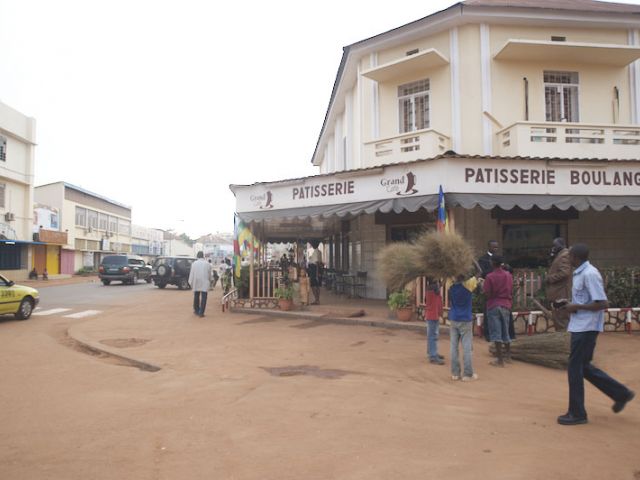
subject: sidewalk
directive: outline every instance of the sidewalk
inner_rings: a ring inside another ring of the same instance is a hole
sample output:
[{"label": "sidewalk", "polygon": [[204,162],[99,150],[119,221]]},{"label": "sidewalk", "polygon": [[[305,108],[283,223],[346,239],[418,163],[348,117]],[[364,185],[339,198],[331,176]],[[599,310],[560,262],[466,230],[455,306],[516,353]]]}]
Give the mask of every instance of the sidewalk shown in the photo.
[{"label": "sidewalk", "polygon": [[45,280],[40,279],[36,280],[30,280],[18,281],[16,283],[38,289],[55,286],[59,286],[86,283],[94,283],[99,281],[98,274],[89,276],[76,275],[64,277],[52,278]]}]

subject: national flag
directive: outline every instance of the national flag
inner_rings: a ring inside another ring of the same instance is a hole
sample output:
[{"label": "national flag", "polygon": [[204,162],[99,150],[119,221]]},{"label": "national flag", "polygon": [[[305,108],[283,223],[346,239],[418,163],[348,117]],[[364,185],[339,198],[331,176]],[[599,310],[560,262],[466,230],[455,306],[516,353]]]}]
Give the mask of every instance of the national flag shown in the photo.
[{"label": "national flag", "polygon": [[441,185],[439,186],[438,205],[437,228],[438,232],[448,232],[449,229],[447,211],[446,212],[444,192]]}]

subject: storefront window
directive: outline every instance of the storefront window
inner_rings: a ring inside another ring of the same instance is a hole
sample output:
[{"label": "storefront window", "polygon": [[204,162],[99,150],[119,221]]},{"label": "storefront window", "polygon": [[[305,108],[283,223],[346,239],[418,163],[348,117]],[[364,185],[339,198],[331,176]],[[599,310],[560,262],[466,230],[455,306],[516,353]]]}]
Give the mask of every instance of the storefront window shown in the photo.
[{"label": "storefront window", "polygon": [[535,268],[548,266],[549,254],[553,239],[562,236],[561,228],[561,224],[508,224],[503,226],[503,251],[506,262],[514,268]]},{"label": "storefront window", "polygon": [[427,229],[427,227],[423,225],[413,225],[411,226],[405,226],[391,227],[389,233],[391,242],[414,242],[420,234],[424,233]]}]

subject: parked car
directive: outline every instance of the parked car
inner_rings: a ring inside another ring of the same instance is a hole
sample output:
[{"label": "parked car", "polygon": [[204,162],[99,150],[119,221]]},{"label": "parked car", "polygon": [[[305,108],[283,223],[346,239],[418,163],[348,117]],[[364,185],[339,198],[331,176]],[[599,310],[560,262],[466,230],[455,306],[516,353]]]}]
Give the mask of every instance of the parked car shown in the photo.
[{"label": "parked car", "polygon": [[166,257],[160,257],[155,260],[152,271],[152,278],[155,285],[160,288],[164,288],[169,284],[175,285],[180,289],[190,289],[189,278],[191,265],[196,261],[196,258],[179,256],[175,257],[168,256]]},{"label": "parked car", "polygon": [[110,284],[113,281],[122,281],[123,284],[135,284],[141,279],[145,280],[147,283],[151,283],[151,268],[141,257],[132,255],[110,255],[103,258],[98,270],[100,279],[105,286]]},{"label": "parked car", "polygon": [[17,285],[12,281],[1,275],[0,276],[0,314],[14,314],[16,319],[25,320],[29,318],[39,301],[39,294],[38,290],[27,286]]}]

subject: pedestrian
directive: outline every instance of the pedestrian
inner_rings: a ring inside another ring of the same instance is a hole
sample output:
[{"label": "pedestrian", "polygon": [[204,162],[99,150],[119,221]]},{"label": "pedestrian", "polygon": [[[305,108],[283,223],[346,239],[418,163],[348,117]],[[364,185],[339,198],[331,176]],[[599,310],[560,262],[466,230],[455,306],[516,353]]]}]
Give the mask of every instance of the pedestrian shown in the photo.
[{"label": "pedestrian", "polygon": [[320,296],[320,290],[322,262],[322,255],[319,249],[319,243],[317,240],[310,243],[314,249],[314,250],[309,259],[307,267],[307,274],[309,278],[310,287],[314,297],[314,301],[310,304],[315,305],[319,304]]},{"label": "pedestrian", "polygon": [[567,413],[558,417],[557,422],[562,425],[574,425],[587,423],[588,419],[584,404],[584,378],[614,401],[612,409],[615,414],[621,412],[629,401],[634,398],[635,393],[598,368],[591,364],[598,334],[604,330],[604,309],[608,308],[608,302],[600,272],[588,261],[589,253],[588,247],[583,244],[577,244],[570,248],[570,261],[574,269],[572,287],[572,301],[563,307],[570,315],[568,331],[571,335],[571,346],[568,369],[569,397],[569,405]]},{"label": "pedestrian", "polygon": [[425,296],[425,315],[427,327],[427,353],[430,363],[438,365],[445,365],[444,357],[438,354],[439,325],[443,312],[442,298],[440,290],[440,283],[431,279],[427,285]]},{"label": "pedestrian", "polygon": [[484,255],[478,258],[478,264],[481,269],[481,277],[484,279],[493,270],[491,260],[493,256],[498,254],[499,250],[499,243],[495,240],[490,240],[487,244],[487,250]]},{"label": "pedestrian", "polygon": [[[561,236],[553,240],[551,251],[552,262],[545,278],[545,290],[546,298],[553,306],[555,302],[561,299],[567,299],[571,298],[572,271],[569,255],[569,251],[566,247],[565,241]],[[552,308],[552,320],[556,331],[566,331],[569,320],[569,313],[567,309],[559,308]]]},{"label": "pedestrian", "polygon": [[207,299],[211,276],[211,264],[204,260],[204,255],[202,251],[197,252],[197,259],[191,266],[189,277],[189,282],[194,292],[193,309],[195,314],[203,318],[206,307]]},{"label": "pedestrian", "polygon": [[462,343],[463,355],[463,372],[462,381],[472,381],[477,379],[478,375],[474,372],[472,359],[473,339],[472,292],[476,291],[479,281],[474,275],[465,280],[464,275],[460,275],[449,289],[448,296],[450,309],[448,315],[450,327],[451,376],[452,380],[459,380],[461,372],[459,357],[459,344]]},{"label": "pedestrian", "polygon": [[486,306],[489,331],[489,339],[495,346],[497,359],[489,364],[499,367],[504,367],[505,363],[511,363],[510,348],[511,338],[509,334],[509,326],[511,315],[512,301],[513,279],[511,273],[505,270],[502,265],[504,260],[498,255],[493,255],[491,258],[493,270],[487,275],[483,286],[483,290],[487,298]]}]

